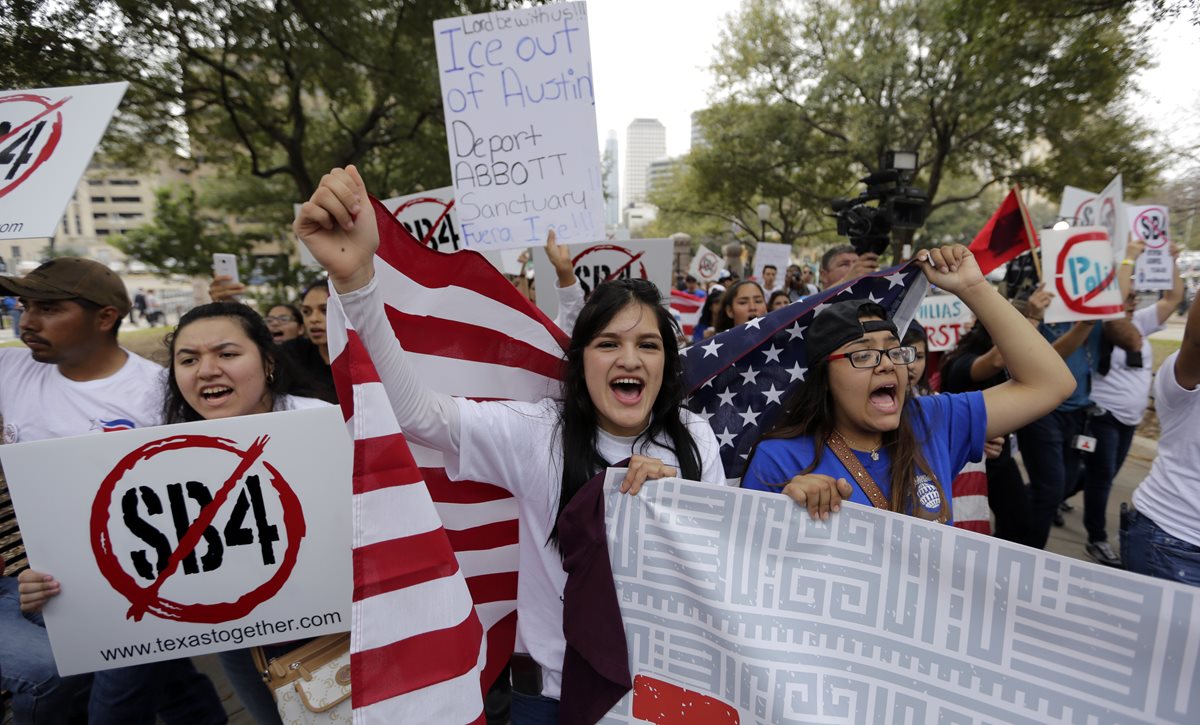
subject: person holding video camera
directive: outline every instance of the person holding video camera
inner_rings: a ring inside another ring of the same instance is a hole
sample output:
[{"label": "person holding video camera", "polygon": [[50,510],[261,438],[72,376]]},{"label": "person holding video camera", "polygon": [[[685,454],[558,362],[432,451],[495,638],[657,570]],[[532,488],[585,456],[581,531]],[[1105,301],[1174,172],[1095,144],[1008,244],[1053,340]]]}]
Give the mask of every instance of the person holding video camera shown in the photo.
[{"label": "person holding video camera", "polygon": [[[1148,406],[1153,377],[1151,369],[1152,349],[1148,336],[1161,329],[1184,295],[1183,281],[1176,264],[1173,287],[1160,300],[1135,311],[1137,295],[1133,287],[1133,275],[1136,261],[1144,250],[1145,242],[1133,238],[1127,245],[1125,259],[1119,264],[1118,279],[1130,324],[1105,323],[1098,364],[1092,379],[1091,400],[1104,409],[1104,413],[1090,417],[1090,434],[1096,438],[1096,450],[1085,457],[1081,476],[1084,495],[1084,523],[1088,536],[1086,551],[1097,563],[1120,567],[1122,561],[1109,544],[1106,529],[1106,508],[1113,481],[1129,451],[1134,433]],[[1123,327],[1133,340],[1124,344],[1114,334]],[[1173,244],[1172,254],[1179,253]]]},{"label": "person holding video camera", "polygon": [[833,247],[824,253],[821,260],[820,279],[820,288],[824,290],[850,280],[878,271],[879,267],[879,254],[874,252],[867,252],[860,254],[853,245],[847,244]]}]

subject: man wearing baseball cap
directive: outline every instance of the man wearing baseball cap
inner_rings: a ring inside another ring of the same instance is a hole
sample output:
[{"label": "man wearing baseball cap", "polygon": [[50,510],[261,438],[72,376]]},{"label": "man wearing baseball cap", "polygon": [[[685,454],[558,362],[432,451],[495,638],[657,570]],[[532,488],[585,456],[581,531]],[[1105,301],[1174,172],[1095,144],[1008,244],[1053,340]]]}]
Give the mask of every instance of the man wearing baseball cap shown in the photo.
[{"label": "man wearing baseball cap", "polygon": [[[46,262],[24,277],[0,276],[0,293],[18,297],[25,309],[17,332],[27,348],[0,349],[0,414],[3,418],[3,443],[16,443],[159,425],[162,421],[163,368],[120,347],[116,336],[122,320],[130,311],[131,303],[123,281],[102,263],[64,256]],[[73,697],[87,685],[87,676],[59,678],[41,616],[37,611],[20,612],[19,591],[33,572],[26,572],[20,580],[0,575],[0,686],[13,693],[12,707],[18,723],[67,722]],[[225,715],[212,684],[185,659],[103,671],[94,675],[88,707],[88,722],[151,722],[158,711],[169,722],[225,722]]]}]

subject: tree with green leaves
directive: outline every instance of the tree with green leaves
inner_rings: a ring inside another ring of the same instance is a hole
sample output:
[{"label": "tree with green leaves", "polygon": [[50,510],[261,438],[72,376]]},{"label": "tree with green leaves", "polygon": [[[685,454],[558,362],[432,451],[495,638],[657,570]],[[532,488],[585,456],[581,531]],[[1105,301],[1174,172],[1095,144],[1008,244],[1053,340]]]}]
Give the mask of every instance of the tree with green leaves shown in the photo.
[{"label": "tree with green leaves", "polygon": [[286,196],[278,199],[277,217],[289,217],[291,203],[309,197],[329,167],[357,164],[369,186],[383,194],[440,186],[450,181],[432,23],[441,18],[503,9],[519,3],[501,0],[342,0],[334,5],[306,0],[273,3],[266,0],[42,0],[0,0],[0,87],[18,88],[127,80],[131,84],[116,122],[106,136],[106,148],[118,161],[143,161],[147,153],[184,150],[200,163],[219,165],[227,176],[249,177]]},{"label": "tree with green leaves", "polygon": [[[689,198],[707,214],[742,217],[761,200],[773,205],[772,223],[784,228],[814,230],[831,196],[855,196],[861,189],[855,179],[878,170],[886,149],[916,150],[920,160],[913,185],[928,191],[931,217],[1016,181],[1056,197],[1064,184],[1100,188],[1119,171],[1132,195],[1154,185],[1162,161],[1148,145],[1150,133],[1128,109],[1133,75],[1147,64],[1144,30],[1134,18],[1134,3],[1000,0],[805,0],[746,0],[724,32],[714,64],[716,105],[700,118],[708,145],[689,156],[692,170],[705,178],[684,178],[659,201]],[[758,134],[747,140],[731,129]],[[783,200],[789,201],[794,219],[789,219]]]},{"label": "tree with green leaves", "polygon": [[236,254],[242,262],[240,273],[246,276],[251,270],[249,252],[259,239],[260,235],[248,232],[235,232],[223,221],[204,212],[193,188],[189,185],[179,184],[156,189],[155,211],[153,220],[112,238],[111,244],[128,256],[145,263],[152,272],[163,276],[178,275],[207,277],[212,275],[212,254],[217,253]]}]

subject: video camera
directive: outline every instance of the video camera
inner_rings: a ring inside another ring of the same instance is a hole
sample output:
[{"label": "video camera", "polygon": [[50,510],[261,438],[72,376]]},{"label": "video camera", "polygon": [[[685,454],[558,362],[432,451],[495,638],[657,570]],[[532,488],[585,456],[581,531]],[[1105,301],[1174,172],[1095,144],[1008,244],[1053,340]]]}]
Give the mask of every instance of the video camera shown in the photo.
[{"label": "video camera", "polygon": [[[881,170],[859,180],[868,187],[856,198],[835,198],[831,205],[837,220],[837,233],[848,238],[858,254],[883,253],[890,244],[892,229],[918,229],[924,224],[928,195],[922,190],[908,186],[917,167],[917,152],[887,151],[884,156]],[[877,202],[873,207],[867,203],[872,201]]]}]

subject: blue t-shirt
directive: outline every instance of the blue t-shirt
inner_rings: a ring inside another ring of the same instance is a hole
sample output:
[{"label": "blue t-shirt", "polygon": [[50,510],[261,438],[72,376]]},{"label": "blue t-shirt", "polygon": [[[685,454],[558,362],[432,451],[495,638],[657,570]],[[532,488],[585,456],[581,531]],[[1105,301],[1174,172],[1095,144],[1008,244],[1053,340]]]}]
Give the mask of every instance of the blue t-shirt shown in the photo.
[{"label": "blue t-shirt", "polygon": [[[913,421],[914,432],[928,464],[935,474],[948,501],[952,501],[952,480],[967,462],[982,460],[987,417],[982,391],[957,394],[943,394],[919,397],[910,401],[909,405],[915,406]],[[812,438],[806,436],[790,439],[770,439],[761,441],[742,479],[743,488],[780,492],[785,484],[809,466],[814,457]],[[845,479],[853,486],[851,501],[869,506],[871,501],[836,455],[825,447],[819,465],[811,472]],[[853,451],[885,497],[890,497],[890,454],[885,450],[879,450],[879,461],[873,461],[869,453]],[[918,472],[918,484],[925,475]]]},{"label": "blue t-shirt", "polygon": [[[1090,402],[1091,376],[1094,361],[1099,359],[1099,349],[1102,331],[1102,325],[1096,324],[1084,343],[1064,360],[1076,381],[1076,387],[1071,396],[1058,406],[1057,410],[1063,412],[1074,411],[1088,406]],[[1050,324],[1042,323],[1038,328],[1044,338],[1052,344],[1069,331],[1074,323],[1067,322]]]}]

